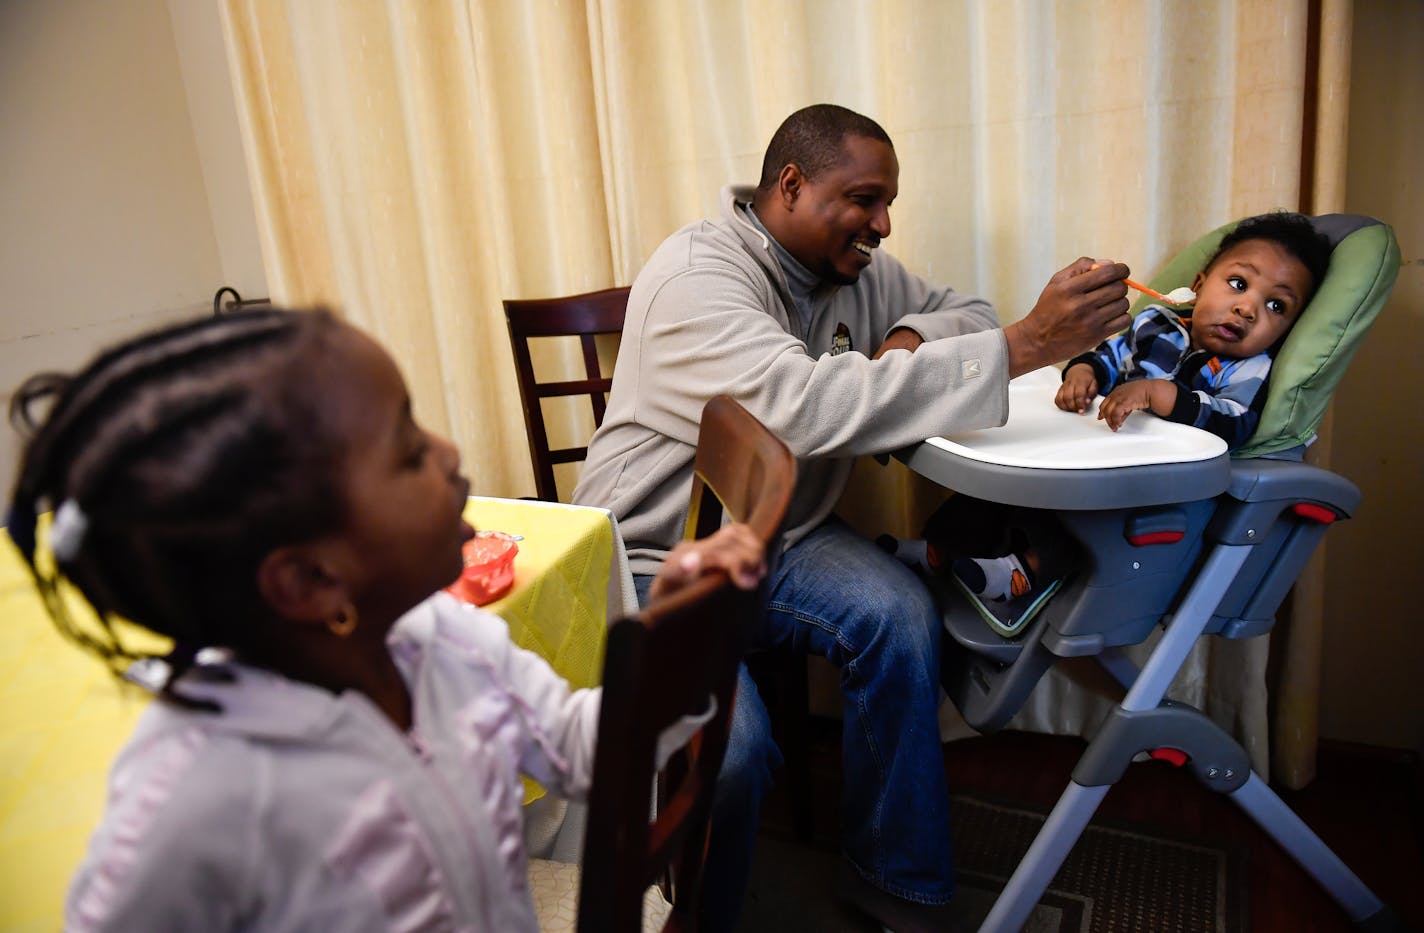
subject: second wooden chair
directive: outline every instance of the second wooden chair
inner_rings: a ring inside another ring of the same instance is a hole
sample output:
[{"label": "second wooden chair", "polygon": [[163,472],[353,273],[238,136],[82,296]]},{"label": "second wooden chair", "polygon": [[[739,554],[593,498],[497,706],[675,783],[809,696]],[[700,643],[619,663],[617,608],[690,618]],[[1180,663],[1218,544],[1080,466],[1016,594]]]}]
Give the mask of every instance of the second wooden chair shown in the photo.
[{"label": "second wooden chair", "polygon": [[[596,341],[597,335],[621,333],[630,289],[619,287],[558,298],[507,300],[503,302],[516,366],[538,499],[559,502],[554,465],[585,460],[587,445],[552,449],[541,401],[546,398],[587,395],[591,404],[595,429],[601,425],[606,407],[605,394],[611,389],[612,377],[601,373]],[[531,337],[579,337],[586,379],[540,383],[536,378],[530,348]]]},{"label": "second wooden chair", "polygon": [[[727,744],[736,696],[737,673],[755,619],[763,609],[760,592],[742,590],[716,572],[665,598],[654,600],[636,615],[611,626],[605,655],[603,695],[581,866],[536,863],[537,878],[578,889],[577,928],[582,933],[631,933],[648,929],[695,931],[714,787]],[[795,461],[785,446],[734,401],[720,396],[707,404],[699,440],[699,484],[710,477],[735,500],[735,513],[772,550],[795,485]],[[717,709],[676,762],[660,776],[660,807],[651,821],[655,752],[660,732],[683,717],[704,711],[711,695]],[[568,929],[558,921],[573,914],[566,904],[546,902],[558,895],[536,889],[535,900],[543,930]],[[671,870],[672,905],[665,922],[644,904],[658,899],[647,890]],[[720,483],[720,476],[735,463],[741,478],[734,486]]]},{"label": "second wooden chair", "polygon": [[[714,532],[723,521],[724,511],[731,520],[751,524],[768,542],[769,577],[781,555],[780,518],[776,527],[767,527],[766,517],[758,511],[763,501],[761,487],[769,472],[782,472],[787,461],[791,464],[789,475],[794,486],[794,458],[786,446],[734,400],[722,395],[711,400],[703,409],[685,537],[698,539]],[[772,724],[785,761],[794,832],[802,842],[811,841],[813,806],[811,795],[809,691],[806,656],[779,649],[750,652],[746,661],[774,712]]]}]

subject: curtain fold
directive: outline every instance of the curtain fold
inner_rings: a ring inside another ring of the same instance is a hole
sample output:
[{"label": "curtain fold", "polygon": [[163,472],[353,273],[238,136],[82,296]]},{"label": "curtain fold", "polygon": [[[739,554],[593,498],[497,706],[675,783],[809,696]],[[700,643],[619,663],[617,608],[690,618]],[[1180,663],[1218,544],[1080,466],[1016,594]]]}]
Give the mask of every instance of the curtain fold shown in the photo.
[{"label": "curtain fold", "polygon": [[[1293,789],[1303,788],[1314,778],[1319,734],[1321,671],[1324,634],[1325,571],[1328,535],[1298,578],[1284,615],[1289,624],[1278,627],[1277,672],[1271,683],[1274,690],[1272,765],[1277,782]],[[1310,174],[1302,180],[1302,209],[1314,215],[1344,211],[1351,39],[1353,25],[1351,0],[1322,0],[1311,13],[1319,19],[1313,24],[1315,60],[1313,93],[1307,95],[1310,130],[1302,138],[1302,164],[1310,166]],[[1332,438],[1333,409],[1328,409],[1320,428],[1318,440],[1308,451],[1307,462],[1329,469]]]},{"label": "curtain fold", "polygon": [[[271,293],[284,304],[329,304],[389,346],[409,380],[419,418],[456,441],[480,493],[530,495],[533,487],[501,301],[628,284],[654,248],[676,228],[714,213],[722,184],[756,181],[766,140],[787,113],[810,102],[833,101],[874,116],[894,138],[903,173],[888,247],[914,271],[992,300],[1007,324],[1028,312],[1050,274],[1082,254],[1121,260],[1145,276],[1207,229],[1244,214],[1299,206],[1307,0],[1232,2],[889,0],[872,5],[844,0],[535,0],[519,4],[487,0],[344,0],[220,0]],[[1204,647],[1182,679],[1185,696],[1251,740],[1254,764],[1265,771],[1264,643]],[[866,531],[910,532],[946,493],[898,468],[860,468],[843,508]],[[1095,708],[1049,690],[1023,725],[1072,731],[1096,723]],[[549,411],[555,442],[587,435],[588,415]],[[535,362],[575,378],[577,352],[545,347]]]}]

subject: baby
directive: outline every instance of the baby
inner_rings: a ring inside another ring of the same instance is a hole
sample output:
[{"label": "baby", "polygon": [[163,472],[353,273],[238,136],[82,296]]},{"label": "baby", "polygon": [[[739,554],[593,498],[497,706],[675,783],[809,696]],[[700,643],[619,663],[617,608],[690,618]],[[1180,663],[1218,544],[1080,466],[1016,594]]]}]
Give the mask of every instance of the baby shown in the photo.
[{"label": "baby", "polygon": [[1202,428],[1223,438],[1231,449],[1243,445],[1255,430],[1266,395],[1264,390],[1275,353],[1304,308],[1328,267],[1331,246],[1303,215],[1281,212],[1247,218],[1228,234],[1191,286],[1198,298],[1187,316],[1160,305],[1149,305],[1134,320],[1129,330],[1068,363],[1054,404],[1064,411],[1085,412],[1095,394],[1106,395],[1098,414],[1116,432],[1133,411],[1146,410],[1166,419]]}]

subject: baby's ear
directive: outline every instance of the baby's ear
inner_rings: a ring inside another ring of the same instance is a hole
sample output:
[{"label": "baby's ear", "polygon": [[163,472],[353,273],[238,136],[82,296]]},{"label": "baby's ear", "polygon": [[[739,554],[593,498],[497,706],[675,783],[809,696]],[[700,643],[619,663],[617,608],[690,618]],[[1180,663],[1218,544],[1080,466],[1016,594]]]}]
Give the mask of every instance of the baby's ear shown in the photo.
[{"label": "baby's ear", "polygon": [[1195,292],[1200,292],[1200,288],[1205,280],[1205,270],[1196,273],[1193,279],[1190,287]]},{"label": "baby's ear", "polygon": [[268,553],[260,562],[257,571],[257,588],[264,602],[280,617],[297,622],[324,624],[346,601],[344,589],[337,575],[328,564],[323,550],[315,543],[279,547]]}]

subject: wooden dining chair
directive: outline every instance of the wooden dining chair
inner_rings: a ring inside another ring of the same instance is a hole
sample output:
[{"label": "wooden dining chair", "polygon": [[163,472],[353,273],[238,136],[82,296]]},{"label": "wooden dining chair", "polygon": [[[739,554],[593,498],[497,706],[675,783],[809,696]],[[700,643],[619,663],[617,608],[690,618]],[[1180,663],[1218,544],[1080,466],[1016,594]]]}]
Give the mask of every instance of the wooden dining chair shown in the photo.
[{"label": "wooden dining chair", "polygon": [[[718,396],[705,406],[701,421],[685,537],[692,539],[708,536],[720,526],[724,517],[751,525],[768,545],[769,578],[781,553],[780,516],[773,527],[764,511],[765,485],[773,475],[794,488],[796,463],[788,448],[743,407],[728,397]],[[787,649],[751,651],[745,659],[772,713],[773,732],[784,756],[794,833],[801,842],[810,842],[812,835],[813,803],[811,792],[809,687],[806,656]]]},{"label": "wooden dining chair", "polygon": [[[595,429],[601,425],[606,410],[606,395],[613,381],[601,373],[596,344],[597,335],[622,333],[629,288],[619,287],[558,298],[509,300],[503,302],[515,361],[538,499],[558,502],[554,465],[580,461],[587,457],[587,446],[551,449],[542,404],[544,398],[587,395],[591,403]],[[586,379],[543,383],[536,381],[530,349],[530,338],[577,336],[580,340]]]},{"label": "wooden dining chair", "polygon": [[[603,697],[586,832],[578,914],[580,931],[631,931],[640,930],[646,889],[670,870],[672,908],[663,930],[695,931],[713,791],[728,739],[738,671],[755,619],[763,609],[761,592],[738,589],[718,572],[669,597],[653,601],[635,617],[618,622],[610,631],[605,658]],[[734,400],[717,396],[705,406],[698,445],[695,487],[719,490],[730,501],[729,513],[749,525],[763,543],[774,547],[794,488],[796,465],[788,449]],[[679,718],[706,710],[709,696],[715,697],[716,711],[673,766],[661,774],[656,819],[647,820],[653,801],[654,753],[659,734]]]}]

